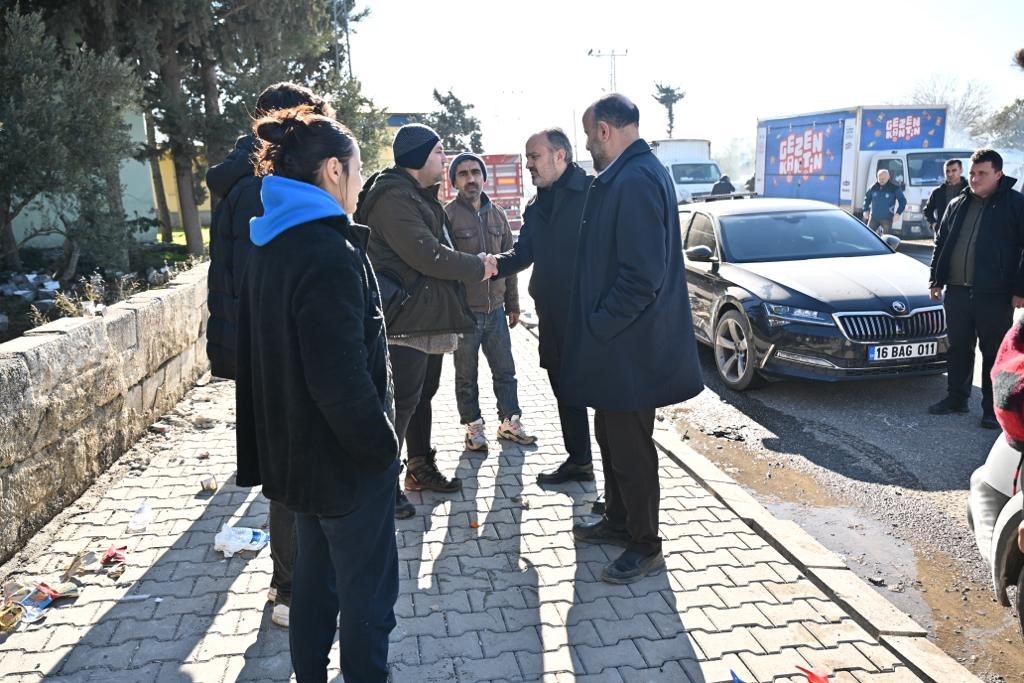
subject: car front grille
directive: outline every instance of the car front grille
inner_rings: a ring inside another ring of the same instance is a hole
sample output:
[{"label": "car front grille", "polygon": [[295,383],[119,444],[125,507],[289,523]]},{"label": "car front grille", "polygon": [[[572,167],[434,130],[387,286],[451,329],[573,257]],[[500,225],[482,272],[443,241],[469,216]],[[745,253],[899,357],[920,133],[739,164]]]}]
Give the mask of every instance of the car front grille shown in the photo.
[{"label": "car front grille", "polygon": [[946,333],[946,324],[944,311],[942,306],[916,311],[909,315],[898,317],[885,313],[836,313],[835,317],[845,335],[852,340],[866,342],[881,342],[941,336]]}]

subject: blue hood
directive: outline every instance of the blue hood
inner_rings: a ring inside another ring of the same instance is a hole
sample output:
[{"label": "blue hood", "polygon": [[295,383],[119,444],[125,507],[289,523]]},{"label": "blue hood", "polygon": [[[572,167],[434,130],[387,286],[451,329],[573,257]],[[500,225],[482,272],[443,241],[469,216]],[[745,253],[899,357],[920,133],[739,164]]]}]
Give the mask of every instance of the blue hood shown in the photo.
[{"label": "blue hood", "polygon": [[257,246],[264,246],[289,228],[322,218],[334,216],[345,216],[345,212],[333,197],[327,192],[312,184],[270,174],[263,179],[261,193],[264,215],[250,219],[250,240]]}]

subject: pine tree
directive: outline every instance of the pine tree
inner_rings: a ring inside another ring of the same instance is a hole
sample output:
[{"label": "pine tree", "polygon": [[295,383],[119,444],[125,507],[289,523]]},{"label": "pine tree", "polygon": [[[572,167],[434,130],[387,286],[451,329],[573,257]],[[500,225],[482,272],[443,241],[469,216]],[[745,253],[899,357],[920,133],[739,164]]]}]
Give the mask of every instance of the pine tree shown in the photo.
[{"label": "pine tree", "polygon": [[477,153],[483,152],[482,137],[479,119],[469,114],[475,105],[464,103],[450,89],[444,96],[435,89],[432,96],[439,106],[439,110],[424,117],[424,122],[437,132],[446,150],[457,151],[467,150]]}]

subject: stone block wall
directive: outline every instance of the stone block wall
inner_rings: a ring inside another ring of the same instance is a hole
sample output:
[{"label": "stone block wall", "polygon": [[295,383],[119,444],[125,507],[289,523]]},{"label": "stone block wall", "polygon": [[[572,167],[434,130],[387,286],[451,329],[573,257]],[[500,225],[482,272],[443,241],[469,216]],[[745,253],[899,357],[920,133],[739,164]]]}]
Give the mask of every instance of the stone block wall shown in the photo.
[{"label": "stone block wall", "polygon": [[209,366],[206,354],[206,326],[207,264],[203,264],[173,279],[165,289],[149,290],[108,308],[102,317],[60,319],[27,332],[24,336],[0,345],[0,565],[11,557],[36,531],[79,496],[104,471],[125,452],[152,422],[175,405]]}]

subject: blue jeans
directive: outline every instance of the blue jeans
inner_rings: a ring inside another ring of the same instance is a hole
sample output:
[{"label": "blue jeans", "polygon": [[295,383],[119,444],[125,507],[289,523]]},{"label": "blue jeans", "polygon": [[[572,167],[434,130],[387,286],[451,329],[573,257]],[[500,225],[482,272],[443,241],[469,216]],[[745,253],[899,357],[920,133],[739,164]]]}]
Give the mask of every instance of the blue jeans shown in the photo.
[{"label": "blue jeans", "polygon": [[388,676],[389,635],[396,624],[394,606],[398,593],[398,567],[394,511],[399,464],[397,459],[385,472],[360,476],[357,496],[350,511],[343,515],[329,516],[301,513],[295,515],[298,546],[294,565],[289,634],[292,665],[299,683],[326,683],[329,652],[336,634],[340,631],[341,665],[346,683],[384,683]]},{"label": "blue jeans", "polygon": [[463,334],[454,356],[457,406],[462,424],[467,424],[481,418],[478,383],[478,358],[481,347],[490,366],[499,420],[504,420],[514,415],[521,415],[517,394],[517,382],[511,348],[511,339],[503,305],[489,313],[475,313],[476,327],[475,331]]}]

